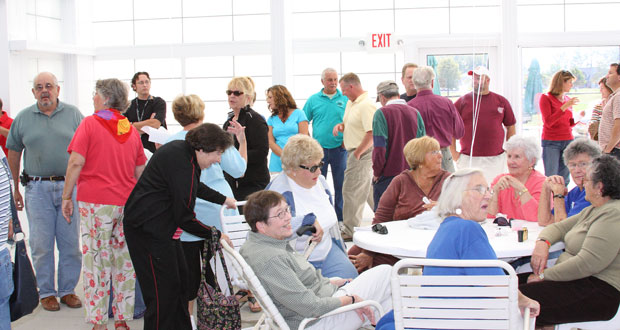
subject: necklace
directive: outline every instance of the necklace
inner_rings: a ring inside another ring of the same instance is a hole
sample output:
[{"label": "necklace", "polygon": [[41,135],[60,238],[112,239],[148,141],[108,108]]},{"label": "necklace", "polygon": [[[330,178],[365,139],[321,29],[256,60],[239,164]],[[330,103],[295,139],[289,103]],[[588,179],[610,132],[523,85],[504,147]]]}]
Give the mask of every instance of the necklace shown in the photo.
[{"label": "necklace", "polygon": [[135,99],[136,107],[136,112],[138,120],[138,122],[142,121],[146,107],[147,107],[150,100],[150,98],[147,98],[147,99],[143,108],[142,107],[142,112],[140,112],[138,98]]}]

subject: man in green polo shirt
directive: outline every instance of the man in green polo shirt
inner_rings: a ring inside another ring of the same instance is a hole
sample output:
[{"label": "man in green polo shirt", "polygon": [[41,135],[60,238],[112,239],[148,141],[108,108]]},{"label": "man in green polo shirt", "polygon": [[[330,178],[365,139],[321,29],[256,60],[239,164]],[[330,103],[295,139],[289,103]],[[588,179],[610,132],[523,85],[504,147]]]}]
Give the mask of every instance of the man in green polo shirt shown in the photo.
[{"label": "man in green polo shirt", "polygon": [[[74,290],[79,279],[81,268],[81,253],[79,247],[79,212],[75,212],[70,224],[65,220],[62,214],[61,205],[65,174],[69,156],[67,148],[83,116],[76,107],[59,101],[58,97],[60,89],[56,77],[48,72],[42,72],[34,78],[32,91],[37,102],[18,113],[10,129],[7,141],[8,159],[14,182],[14,196],[17,209],[22,210],[25,204],[19,189],[20,160],[23,152],[24,170],[21,183],[25,185],[25,203],[29,226],[30,237],[29,241],[42,305],[46,310],[55,311],[60,309],[56,296],[61,297],[61,302],[72,308],[78,308],[82,305]],[[57,291],[54,281],[55,275],[54,245],[56,244],[59,250]],[[74,193],[73,198],[74,208],[78,209]]]}]

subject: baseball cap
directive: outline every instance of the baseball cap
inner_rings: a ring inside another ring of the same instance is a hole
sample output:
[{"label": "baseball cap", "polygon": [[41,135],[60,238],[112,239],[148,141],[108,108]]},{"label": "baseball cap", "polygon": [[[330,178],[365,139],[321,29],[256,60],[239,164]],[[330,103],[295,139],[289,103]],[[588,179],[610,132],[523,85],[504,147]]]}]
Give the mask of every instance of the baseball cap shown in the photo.
[{"label": "baseball cap", "polygon": [[480,76],[485,75],[488,77],[490,77],[489,69],[484,66],[477,66],[474,70],[470,70],[468,73],[470,76],[474,74],[478,75]]},{"label": "baseball cap", "polygon": [[379,102],[379,95],[386,92],[391,91],[397,93],[398,93],[398,86],[395,81],[391,80],[387,80],[378,84],[377,89],[377,97],[376,101]]}]

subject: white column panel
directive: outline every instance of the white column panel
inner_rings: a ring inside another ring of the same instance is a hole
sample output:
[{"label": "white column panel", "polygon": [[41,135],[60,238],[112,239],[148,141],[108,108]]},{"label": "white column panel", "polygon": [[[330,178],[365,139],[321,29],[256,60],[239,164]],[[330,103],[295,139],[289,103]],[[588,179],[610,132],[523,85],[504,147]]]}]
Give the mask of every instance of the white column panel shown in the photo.
[{"label": "white column panel", "polygon": [[517,120],[517,124],[516,128],[518,133],[521,132],[521,124],[522,114],[520,86],[521,86],[520,59],[520,52],[517,43],[518,28],[517,27],[517,6],[516,1],[510,0],[502,0],[501,8],[502,16],[502,31],[500,39],[500,52],[499,50],[500,68],[496,81],[503,83],[503,96],[507,98],[511,104]]},{"label": "white column panel", "polygon": [[293,81],[292,63],[293,59],[293,50],[292,33],[293,27],[291,23],[292,12],[290,2],[285,0],[271,0],[271,51],[272,57],[271,61],[272,65],[272,83],[284,85],[290,90],[294,90]]}]

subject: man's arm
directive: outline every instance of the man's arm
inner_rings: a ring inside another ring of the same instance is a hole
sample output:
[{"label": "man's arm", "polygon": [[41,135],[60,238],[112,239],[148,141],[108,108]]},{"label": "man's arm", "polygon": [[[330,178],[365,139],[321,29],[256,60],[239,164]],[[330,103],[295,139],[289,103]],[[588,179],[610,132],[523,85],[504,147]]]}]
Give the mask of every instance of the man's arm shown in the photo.
[{"label": "man's arm", "polygon": [[373,144],[373,138],[372,131],[368,131],[359,145],[355,150],[354,152],[354,156],[359,160],[362,154],[370,148]]},{"label": "man's arm", "polygon": [[605,153],[610,153],[618,143],[620,140],[620,118],[616,118],[613,125],[612,132],[610,139],[605,148],[603,151]]},{"label": "man's arm", "polygon": [[22,196],[19,190],[19,184],[20,162],[22,154],[21,150],[19,152],[9,149],[8,161],[11,172],[13,177],[14,185],[14,198],[17,210],[23,210],[24,205]]},{"label": "man's arm", "polygon": [[456,149],[456,140],[454,137],[450,146],[450,152],[455,162],[458,161],[458,160],[460,156],[460,151],[459,153]]},{"label": "man's arm", "polygon": [[511,125],[506,127],[507,131],[506,132],[506,136],[505,140],[507,141],[511,138],[510,137],[516,134],[516,130],[515,125]]}]

